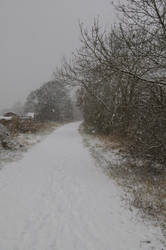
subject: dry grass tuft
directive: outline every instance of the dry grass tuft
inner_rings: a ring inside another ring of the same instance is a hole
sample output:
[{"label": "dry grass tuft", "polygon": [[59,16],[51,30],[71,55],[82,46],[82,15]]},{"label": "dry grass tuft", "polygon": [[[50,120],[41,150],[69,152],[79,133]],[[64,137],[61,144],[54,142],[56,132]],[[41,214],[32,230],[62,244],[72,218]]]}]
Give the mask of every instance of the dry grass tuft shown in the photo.
[{"label": "dry grass tuft", "polygon": [[[86,144],[90,147],[92,154],[100,165],[105,168],[108,175],[115,180],[117,184],[121,186],[126,192],[126,196],[124,198],[127,202],[131,211],[135,207],[141,215],[141,216],[152,219],[156,222],[162,226],[163,233],[166,238],[166,171],[165,167],[158,164],[153,163],[147,160],[141,159],[133,159],[128,152],[128,146],[132,143],[125,138],[120,137],[116,135],[110,136],[104,136],[95,134],[91,137],[99,139],[99,142],[95,146]],[[108,160],[108,156],[105,160],[104,152],[116,152],[123,159],[120,164],[112,163],[112,159]],[[82,133],[87,134],[85,129],[81,128]]]}]

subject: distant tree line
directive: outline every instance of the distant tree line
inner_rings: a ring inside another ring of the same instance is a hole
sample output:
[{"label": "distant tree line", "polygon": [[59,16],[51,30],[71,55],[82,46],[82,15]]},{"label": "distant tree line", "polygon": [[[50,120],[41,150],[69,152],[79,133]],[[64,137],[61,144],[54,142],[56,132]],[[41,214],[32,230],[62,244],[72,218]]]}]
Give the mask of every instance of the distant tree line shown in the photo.
[{"label": "distant tree line", "polygon": [[41,86],[40,88],[33,91],[29,94],[26,100],[24,107],[24,113],[30,112],[34,112],[35,118],[36,120],[45,121],[70,121],[73,119],[72,104],[66,88],[63,84],[56,80],[54,80],[46,83]]},{"label": "distant tree line", "polygon": [[130,150],[136,157],[140,156],[162,164],[166,163],[166,0],[127,0],[127,4],[120,4],[115,6],[120,13],[120,22],[112,27],[109,31],[104,30],[100,25],[99,21],[95,20],[93,25],[90,30],[80,23],[81,41],[81,46],[74,54],[70,62],[65,61],[57,73],[64,81],[69,83],[74,86],[80,86],[78,93],[78,103],[83,113],[85,123],[99,133],[110,134],[115,133],[122,136],[126,136],[131,139]]}]

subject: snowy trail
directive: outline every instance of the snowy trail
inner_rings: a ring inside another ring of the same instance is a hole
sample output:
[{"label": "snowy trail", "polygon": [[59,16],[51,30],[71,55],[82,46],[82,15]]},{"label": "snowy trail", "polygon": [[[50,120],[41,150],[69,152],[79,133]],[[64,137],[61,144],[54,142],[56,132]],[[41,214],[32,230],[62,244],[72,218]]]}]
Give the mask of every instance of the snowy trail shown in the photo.
[{"label": "snowy trail", "polygon": [[[136,221],[131,213],[123,208],[120,198],[119,190],[108,177],[104,175],[101,169],[97,168],[87,149],[83,146],[81,137],[78,131],[79,123],[72,123],[59,128],[42,142],[34,147],[25,156],[21,161],[9,165],[0,171],[0,250],[135,250],[139,249],[148,250],[162,250],[162,245],[160,242],[161,233],[158,228],[154,228],[150,225],[144,225],[142,222]],[[151,241],[150,245],[145,241]]]}]

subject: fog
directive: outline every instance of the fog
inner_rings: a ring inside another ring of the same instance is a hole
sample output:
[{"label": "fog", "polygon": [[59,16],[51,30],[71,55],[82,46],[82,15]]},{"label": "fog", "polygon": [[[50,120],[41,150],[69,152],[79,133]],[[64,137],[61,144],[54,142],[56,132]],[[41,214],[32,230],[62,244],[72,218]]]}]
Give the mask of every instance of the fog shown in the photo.
[{"label": "fog", "polygon": [[74,49],[79,46],[79,32],[78,21],[81,20],[89,27],[93,22],[94,17],[99,16],[103,24],[107,25],[113,22],[115,18],[114,11],[109,0],[69,0],[71,1],[60,0],[0,0],[0,86],[0,109],[8,107],[18,101],[24,101],[25,98],[30,91],[38,87],[45,82],[51,79],[52,73],[60,62],[63,56],[69,56]]}]

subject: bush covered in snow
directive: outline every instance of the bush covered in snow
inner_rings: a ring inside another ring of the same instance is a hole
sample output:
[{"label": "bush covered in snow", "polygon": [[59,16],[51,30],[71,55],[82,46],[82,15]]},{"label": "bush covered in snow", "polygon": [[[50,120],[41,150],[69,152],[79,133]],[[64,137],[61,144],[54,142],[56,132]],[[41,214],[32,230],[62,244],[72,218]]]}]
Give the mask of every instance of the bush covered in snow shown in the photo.
[{"label": "bush covered in snow", "polygon": [[3,148],[8,149],[14,149],[18,146],[15,145],[17,145],[13,139],[9,131],[4,125],[0,124],[0,143]]},{"label": "bush covered in snow", "polygon": [[8,136],[9,138],[10,132],[8,130],[4,125],[0,124],[0,140],[1,142],[7,138]]}]

